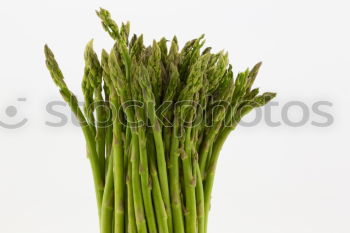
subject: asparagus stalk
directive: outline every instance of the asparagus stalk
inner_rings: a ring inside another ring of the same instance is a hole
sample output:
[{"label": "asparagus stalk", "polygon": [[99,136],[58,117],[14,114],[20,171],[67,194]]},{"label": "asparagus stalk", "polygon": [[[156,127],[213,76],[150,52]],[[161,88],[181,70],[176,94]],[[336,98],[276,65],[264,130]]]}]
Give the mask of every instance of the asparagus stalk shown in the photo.
[{"label": "asparagus stalk", "polygon": [[[101,233],[112,233],[113,231],[113,221],[114,201],[114,195],[113,190],[114,192],[113,175],[113,161],[110,161],[107,171],[106,179],[106,183],[103,196],[101,210]],[[115,158],[111,157],[110,159],[112,160]]]},{"label": "asparagus stalk", "polygon": [[102,60],[103,76],[105,83],[109,86],[110,90],[110,100],[112,119],[112,156],[111,158],[113,162],[114,190],[115,202],[114,213],[115,217],[114,222],[114,232],[123,232],[125,227],[124,225],[125,207],[124,199],[125,190],[124,192],[125,187],[124,182],[125,178],[124,171],[124,151],[121,139],[122,137],[122,126],[118,114],[118,110],[120,107],[120,101],[111,81],[109,68],[108,65],[108,55],[106,51],[102,51]]},{"label": "asparagus stalk", "polygon": [[100,168],[96,146],[91,129],[88,124],[85,117],[79,107],[77,98],[75,96],[68,88],[64,81],[64,77],[52,52],[46,44],[45,46],[46,65],[50,73],[53,80],[58,87],[63,98],[69,105],[71,109],[79,121],[81,127],[87,144],[87,151],[91,166],[92,170],[95,188],[99,217],[101,214],[101,207],[104,188],[104,182],[103,175]]},{"label": "asparagus stalk", "polygon": [[132,233],[137,233],[137,229],[135,215],[134,204],[132,184],[132,179],[131,162],[129,162],[128,165],[128,173],[126,183],[127,181],[127,191],[128,199],[127,197],[128,219],[127,232]]},{"label": "asparagus stalk", "polygon": [[91,40],[86,47],[84,56],[87,70],[88,70],[88,74],[87,74],[90,84],[93,89],[94,102],[93,103],[94,107],[96,110],[97,119],[96,124],[96,134],[95,136],[97,153],[98,153],[100,167],[103,174],[105,171],[105,121],[104,102],[102,94],[102,68],[96,54],[93,49],[93,41]]},{"label": "asparagus stalk", "polygon": [[155,210],[159,227],[159,232],[167,233],[169,232],[168,225],[168,218],[166,210],[164,201],[162,197],[161,189],[157,169],[155,151],[155,147],[153,138],[151,133],[148,133],[147,136],[149,140],[148,151],[149,156],[150,154],[150,164],[152,180],[152,185],[153,187],[152,192],[155,208]]}]

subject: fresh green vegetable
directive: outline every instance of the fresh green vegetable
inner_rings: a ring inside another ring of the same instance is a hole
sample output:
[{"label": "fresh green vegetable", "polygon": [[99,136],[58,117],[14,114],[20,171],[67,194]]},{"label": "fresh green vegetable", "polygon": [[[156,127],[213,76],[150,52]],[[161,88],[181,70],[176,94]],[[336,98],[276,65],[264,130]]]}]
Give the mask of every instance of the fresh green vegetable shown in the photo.
[{"label": "fresh green vegetable", "polygon": [[77,98],[69,89],[64,81],[63,75],[50,48],[45,45],[46,65],[63,98],[69,105],[79,121],[86,140],[88,157],[91,164],[95,187],[101,233],[206,233],[207,227],[211,196],[219,153],[229,133],[235,129],[241,118],[253,109],[264,105],[276,96],[273,92],[258,95],[259,89],[251,89],[261,64],[260,62],[251,70],[239,73],[234,77],[227,52],[212,53],[210,48],[203,48],[204,44],[203,36],[190,41],[180,50],[176,36],[172,39],[170,47],[167,46],[168,41],[164,38],[146,47],[142,35],[129,36],[130,26],[128,22],[120,27],[112,20],[108,11],[100,9],[97,13],[102,22],[103,27],[116,42],[109,53],[103,49],[100,60],[93,49],[92,40],[87,44],[84,56],[85,66],[82,87],[85,103],[82,111],[79,106]]}]

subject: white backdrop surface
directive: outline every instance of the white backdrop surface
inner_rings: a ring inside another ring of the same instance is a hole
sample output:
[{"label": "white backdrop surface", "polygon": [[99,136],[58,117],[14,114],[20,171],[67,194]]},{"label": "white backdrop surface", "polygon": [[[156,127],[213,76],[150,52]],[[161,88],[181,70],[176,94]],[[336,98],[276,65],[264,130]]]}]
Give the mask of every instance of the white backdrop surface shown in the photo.
[{"label": "white backdrop surface", "polygon": [[[51,101],[61,100],[59,94],[44,65],[43,46],[47,42],[55,53],[70,87],[79,93],[83,67],[83,51],[86,43],[94,37],[96,50],[112,47],[112,41],[103,30],[94,12],[100,6],[109,10],[118,22],[130,20],[132,33],[144,33],[146,43],[155,38],[178,36],[181,44],[205,32],[208,46],[217,51],[223,49],[228,50],[235,73],[253,65],[259,61],[265,62],[255,85],[265,90],[278,92],[276,100],[279,105],[272,108],[272,120],[282,122],[279,127],[272,127],[265,123],[265,118],[252,127],[239,127],[228,139],[222,152],[217,173],[210,216],[209,233],[350,233],[350,159],[349,155],[350,109],[349,79],[350,49],[350,5],[349,1],[302,0],[288,1],[281,0],[197,1],[106,1],[67,1],[7,1],[1,0],[0,8],[0,121],[13,124],[25,118],[28,122],[22,127],[10,130],[0,127],[0,233],[95,233],[99,230],[90,167],[85,155],[85,148],[81,130],[69,121],[65,126],[56,128],[48,126],[45,122],[56,122],[57,118],[47,113],[45,106]],[[332,116],[333,122],[326,127],[313,126],[312,121],[322,122],[326,119],[312,111],[312,105],[320,101],[328,101],[333,106],[323,106],[322,110]],[[288,116],[291,121],[298,121],[307,115],[306,123],[299,127],[293,127],[282,119],[284,106],[293,101],[303,102],[311,114],[297,106],[289,108]],[[10,117],[5,110],[12,105],[17,108],[17,116]],[[246,122],[254,120],[254,114],[246,117]],[[70,117],[68,109],[60,108]]]}]

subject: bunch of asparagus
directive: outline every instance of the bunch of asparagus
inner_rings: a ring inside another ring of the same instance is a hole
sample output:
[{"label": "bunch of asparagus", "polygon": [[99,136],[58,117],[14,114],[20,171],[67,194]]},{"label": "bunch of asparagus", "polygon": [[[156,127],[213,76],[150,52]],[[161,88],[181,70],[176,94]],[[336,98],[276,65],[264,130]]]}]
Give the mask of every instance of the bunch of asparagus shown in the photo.
[{"label": "bunch of asparagus", "polygon": [[180,51],[177,38],[173,38],[168,49],[168,41],[164,38],[147,47],[143,44],[143,35],[129,37],[130,23],[122,24],[120,28],[112,19],[108,11],[101,8],[97,13],[102,22],[103,27],[116,42],[109,53],[103,49],[100,61],[94,50],[92,40],[87,44],[84,56],[85,64],[82,86],[85,101],[82,111],[75,96],[67,87],[62,73],[51,50],[45,45],[46,64],[54,82],[59,88],[61,94],[79,121],[86,140],[88,157],[91,164],[97,200],[101,233],[206,233],[210,203],[216,167],[220,151],[229,133],[234,130],[241,118],[253,109],[264,105],[274,97],[275,93],[266,93],[258,95],[259,90],[251,88],[261,64],[257,64],[253,69],[239,73],[234,77],[226,52],[212,53],[209,47],[203,49],[204,43],[203,36],[188,42]]}]

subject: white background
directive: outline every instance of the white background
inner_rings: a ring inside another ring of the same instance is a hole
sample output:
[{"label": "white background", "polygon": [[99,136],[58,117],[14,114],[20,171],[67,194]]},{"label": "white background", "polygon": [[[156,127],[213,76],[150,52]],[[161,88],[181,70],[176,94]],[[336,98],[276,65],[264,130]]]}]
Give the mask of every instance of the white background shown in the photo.
[{"label": "white background", "polygon": [[[109,49],[112,45],[112,41],[101,27],[94,10],[101,6],[110,10],[117,22],[130,20],[133,33],[144,33],[147,43],[156,38],[178,36],[181,44],[205,32],[208,44],[216,50],[225,49],[230,53],[230,59],[236,73],[262,60],[264,64],[256,84],[263,89],[277,92],[280,107],[274,107],[273,118],[281,121],[281,109],[288,101],[303,101],[311,110],[311,105],[318,101],[331,101],[333,106],[323,108],[335,118],[332,126],[320,128],[312,125],[312,120],[321,122],[325,119],[311,113],[308,123],[301,127],[291,127],[284,123],[278,127],[268,127],[263,121],[255,127],[240,127],[230,136],[224,147],[218,169],[213,197],[209,233],[350,233],[350,176],[349,139],[350,121],[349,66],[350,62],[349,1],[297,0],[293,1],[271,0],[207,1],[37,1],[0,1],[0,121],[14,124],[24,118],[29,119],[23,128],[15,130],[7,130],[0,127],[0,233],[97,233],[98,227],[95,200],[89,164],[86,158],[83,137],[79,129],[70,123],[63,127],[53,128],[45,125],[45,121],[54,122],[58,119],[46,113],[45,106],[50,101],[60,99],[57,89],[52,82],[44,65],[43,46],[47,42],[54,51],[69,84],[73,91],[79,93],[83,67],[83,48],[91,38],[95,38],[95,47],[99,52],[102,47]],[[296,121],[303,117],[299,107],[290,110],[290,118]],[[4,111],[10,105],[16,106],[19,113],[10,119]],[[17,102],[18,97],[26,98],[27,102]]]}]

